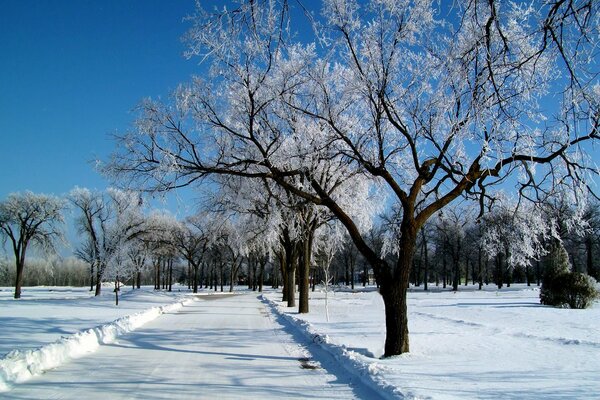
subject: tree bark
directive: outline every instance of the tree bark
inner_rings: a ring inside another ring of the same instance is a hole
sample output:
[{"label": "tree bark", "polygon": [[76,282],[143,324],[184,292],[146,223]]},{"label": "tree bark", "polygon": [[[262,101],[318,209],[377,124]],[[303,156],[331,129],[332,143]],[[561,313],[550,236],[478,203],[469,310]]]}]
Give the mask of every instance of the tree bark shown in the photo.
[{"label": "tree bark", "polygon": [[[296,307],[295,296],[295,270],[294,265],[288,265],[286,273],[286,283],[285,287],[287,292],[287,307]],[[295,259],[292,264],[296,263]]]},{"label": "tree bark", "polygon": [[102,277],[101,275],[102,271],[104,268],[103,266],[99,265],[96,272],[96,281],[95,292],[95,296],[99,296],[101,293],[101,283]]},{"label": "tree bark", "polygon": [[198,287],[199,283],[198,274],[198,268],[199,268],[198,264],[194,263],[192,266],[193,270],[193,293],[198,293]]},{"label": "tree bark", "polygon": [[23,282],[23,277],[25,261],[25,252],[23,251],[16,259],[16,271],[15,288],[14,299],[20,299],[21,295],[21,290]]},{"label": "tree bark", "polygon": [[90,264],[90,292],[94,290],[94,262],[93,262],[91,263]]},{"label": "tree bark", "polygon": [[314,233],[314,229],[312,226],[306,234],[308,236],[302,242],[302,263],[300,271],[299,294],[299,313],[309,313],[309,302],[310,280],[310,273],[311,253]]},{"label": "tree bark", "polygon": [[586,270],[587,274],[597,279],[600,278],[596,272],[593,262],[593,243],[591,235],[589,235],[586,239],[585,243],[586,249]]}]

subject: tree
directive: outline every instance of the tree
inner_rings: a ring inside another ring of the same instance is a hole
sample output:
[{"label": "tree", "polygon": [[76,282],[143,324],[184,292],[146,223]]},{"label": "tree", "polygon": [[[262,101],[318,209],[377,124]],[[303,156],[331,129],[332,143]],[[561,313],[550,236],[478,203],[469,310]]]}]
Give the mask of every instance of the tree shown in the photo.
[{"label": "tree", "polygon": [[[145,100],[137,123],[138,131],[122,138],[122,151],[116,154],[106,171],[161,191],[192,184],[212,173],[270,180],[292,194],[318,206],[326,207],[343,225],[379,280],[386,313],[385,357],[409,351],[406,295],[419,231],[434,214],[463,195],[478,200],[482,212],[496,200],[494,188],[502,184],[514,184],[523,200],[535,201],[546,192],[569,186],[580,194],[590,173],[595,173],[586,157],[586,144],[600,139],[597,68],[593,62],[598,41],[598,3],[591,1],[553,1],[530,4],[470,0],[450,8],[435,6],[432,1],[372,1],[364,5],[352,0],[325,0],[322,19],[315,25],[320,50],[313,44],[294,43],[288,27],[288,2],[266,1],[243,3],[237,9],[208,14],[200,10],[188,35],[191,55],[199,55],[211,65],[206,79],[196,78],[175,93],[173,104]],[[392,262],[370,246],[360,228],[363,215],[352,200],[367,198],[375,192],[385,192],[401,212],[396,258]],[[315,164],[298,163],[308,156]]]},{"label": "tree", "polygon": [[207,251],[210,245],[208,234],[209,217],[204,214],[198,214],[188,218],[179,225],[178,229],[175,230],[173,236],[173,243],[180,254],[188,263],[192,269],[192,274],[191,278],[193,294],[198,292],[198,286],[202,284],[202,277],[199,276],[199,271],[202,261],[204,255]]},{"label": "tree", "polygon": [[63,211],[65,207],[65,202],[57,197],[29,192],[9,194],[6,200],[0,203],[0,232],[4,238],[10,242],[14,254],[16,271],[15,290],[14,298],[18,300],[21,296],[21,290],[27,250],[30,244],[40,248],[45,251],[53,251],[58,240],[63,238],[61,226],[64,222]]},{"label": "tree", "polygon": [[79,232],[85,236],[82,246],[76,253],[81,259],[90,262],[91,269],[96,271],[95,282],[95,296],[101,295],[101,282],[106,278],[105,273],[107,268],[111,267],[110,263],[118,255],[120,261],[124,259],[121,249],[130,244],[128,242],[143,235],[146,229],[145,218],[141,210],[142,202],[139,194],[132,191],[126,191],[110,188],[104,193],[91,191],[84,188],[74,188],[69,195],[69,200],[79,213],[77,221]]}]

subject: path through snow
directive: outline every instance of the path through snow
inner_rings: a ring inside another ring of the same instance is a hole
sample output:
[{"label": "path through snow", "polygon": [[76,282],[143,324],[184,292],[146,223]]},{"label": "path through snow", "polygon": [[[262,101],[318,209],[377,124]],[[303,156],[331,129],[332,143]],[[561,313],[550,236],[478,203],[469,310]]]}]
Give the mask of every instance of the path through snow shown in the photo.
[{"label": "path through snow", "polygon": [[326,399],[377,398],[377,394],[341,370],[326,354],[317,353],[317,359],[310,350],[315,345],[303,339],[290,327],[280,323],[254,294],[203,296],[174,312],[167,313],[132,333],[119,337],[116,342],[102,347],[94,354],[72,361],[14,388],[1,396],[7,399],[122,399],[142,398],[146,399],[259,398],[263,399],[278,398],[321,398]]}]

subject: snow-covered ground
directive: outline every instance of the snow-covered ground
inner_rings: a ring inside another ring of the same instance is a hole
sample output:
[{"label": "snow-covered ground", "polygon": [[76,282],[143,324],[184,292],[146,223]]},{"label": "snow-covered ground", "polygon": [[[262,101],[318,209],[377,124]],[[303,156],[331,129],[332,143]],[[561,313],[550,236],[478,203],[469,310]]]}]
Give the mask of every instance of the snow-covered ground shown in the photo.
[{"label": "snow-covered ground", "polygon": [[178,309],[190,298],[181,293],[180,288],[173,292],[154,292],[149,288],[134,291],[123,287],[120,305],[114,306],[115,298],[109,287],[103,288],[104,294],[96,297],[87,288],[43,287],[25,288],[26,294],[19,300],[12,299],[12,288],[0,288],[0,371],[0,393],[9,390],[12,384],[25,381],[48,370],[55,368],[72,359],[81,357],[97,350],[100,345],[114,342],[119,336],[132,331],[164,313]]},{"label": "snow-covered ground", "polygon": [[[482,399],[600,399],[600,302],[587,310],[555,309],[539,305],[539,289],[517,285],[497,291],[491,286],[481,292],[470,287],[457,292],[414,289],[409,295],[411,354],[381,360],[384,339],[383,304],[375,288],[330,292],[328,298],[330,321],[325,317],[325,293],[311,293],[311,313],[300,315],[280,302],[280,292],[268,291],[260,300],[255,292],[233,297],[213,296],[214,301],[191,299],[185,287],[169,293],[145,289],[133,291],[125,289],[119,306],[115,308],[113,294],[107,287],[103,296],[95,297],[85,288],[25,288],[21,301],[12,300],[11,288],[0,289],[0,386],[2,398],[30,399],[61,392],[60,398],[76,398],[84,393],[89,396],[91,384],[103,394],[118,389],[120,398],[134,397],[128,389],[143,397],[145,388],[157,398],[166,393],[170,399],[203,398],[199,393],[235,398],[239,395],[254,393],[262,398],[307,397],[305,387],[325,386],[310,393],[313,398],[372,398],[375,391],[385,398]],[[257,382],[268,378],[268,372],[278,376],[285,372],[286,380],[276,380],[272,389],[261,390]],[[255,371],[229,372],[260,365],[261,374]],[[84,378],[93,373],[98,380]],[[172,387],[182,384],[177,392]]]},{"label": "snow-covered ground", "polygon": [[56,287],[24,287],[20,300],[13,300],[14,288],[0,287],[0,358],[15,349],[21,350],[34,349],[68,335],[111,322],[119,318],[156,307],[172,303],[185,298],[188,289],[184,287],[178,287],[172,292],[161,291],[157,292],[150,287],[132,291],[130,287],[121,287],[120,305],[115,307],[115,299],[112,285],[109,284],[103,287],[101,296],[96,297],[88,288]]},{"label": "snow-covered ground", "polygon": [[470,286],[457,292],[415,289],[409,295],[409,322],[411,353],[389,359],[379,359],[383,352],[384,334],[384,317],[381,297],[373,290],[355,293],[345,291],[328,294],[330,321],[326,322],[324,292],[311,293],[311,313],[300,315],[286,308],[276,293],[266,295],[280,312],[284,313],[309,336],[314,338],[352,369],[363,373],[372,383],[398,396],[441,399],[549,399],[585,399],[600,398],[600,303],[596,302],[590,310],[556,309],[539,305],[539,289],[517,285],[498,291],[491,287],[479,292]]}]

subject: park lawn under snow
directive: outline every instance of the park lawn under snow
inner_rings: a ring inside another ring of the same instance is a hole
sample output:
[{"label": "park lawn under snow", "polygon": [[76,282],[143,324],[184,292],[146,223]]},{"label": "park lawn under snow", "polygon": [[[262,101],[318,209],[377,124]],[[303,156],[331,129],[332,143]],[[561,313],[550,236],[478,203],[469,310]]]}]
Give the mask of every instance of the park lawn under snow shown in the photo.
[{"label": "park lawn under snow", "polygon": [[13,300],[14,288],[4,287],[0,288],[0,358],[15,349],[24,350],[37,348],[67,335],[108,323],[123,317],[156,307],[172,303],[185,296],[187,289],[177,287],[171,292],[156,292],[150,287],[133,290],[129,287],[122,287],[119,306],[115,306],[115,298],[112,283],[103,286],[101,295],[96,297],[88,288],[58,287],[24,287],[21,300]]},{"label": "park lawn under snow", "polygon": [[539,305],[539,288],[518,285],[498,290],[489,286],[481,292],[472,287],[461,288],[458,293],[433,288],[428,293],[417,287],[409,293],[409,322],[411,353],[389,359],[379,359],[383,352],[384,336],[384,316],[382,299],[374,289],[354,293],[346,291],[328,292],[330,322],[325,319],[325,293],[311,292],[310,313],[301,315],[285,307],[278,294],[272,293],[266,296],[305,333],[337,356],[339,360],[386,393],[411,398],[458,399],[472,398],[497,399],[600,398],[600,302],[586,310],[557,309]]},{"label": "park lawn under snow", "polygon": [[[381,298],[374,288],[358,288],[358,292],[342,291],[328,294],[330,321],[325,317],[325,292],[311,293],[311,313],[300,315],[280,302],[280,292],[269,291],[265,296],[273,310],[277,311],[307,338],[334,356],[350,375],[375,389],[384,397],[451,399],[478,398],[538,399],[555,398],[600,398],[600,392],[600,328],[600,302],[587,310],[555,309],[539,305],[539,289],[519,285],[497,291],[491,286],[482,291],[464,287],[457,293],[432,289],[427,293],[418,288],[409,292],[409,317],[411,353],[389,359],[381,359],[384,339],[384,316]],[[160,317],[163,311],[175,311],[188,295],[186,288],[169,293],[156,292],[149,288],[132,291],[125,287],[118,307],[114,307],[114,295],[107,286],[102,296],[94,297],[86,288],[24,288],[22,300],[13,301],[11,288],[1,288],[0,297],[0,390],[8,390],[11,385],[93,351],[99,346],[140,327],[149,321]],[[319,354],[312,354],[318,363]]]},{"label": "park lawn under snow", "polygon": [[23,289],[22,298],[16,301],[12,298],[14,288],[0,288],[0,372],[0,392],[8,390],[13,382],[22,382],[49,369],[56,367],[72,358],[76,358],[95,351],[99,345],[113,342],[118,336],[131,331],[158,317],[164,312],[176,309],[186,301],[185,289],[172,292],[156,292],[149,288],[136,289],[122,288],[119,306],[115,306],[115,298],[110,286],[105,286],[101,295],[96,297],[86,288],[56,287],[27,287]]}]

